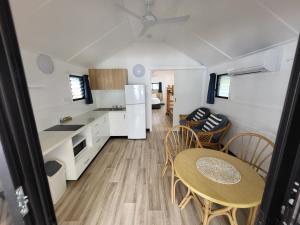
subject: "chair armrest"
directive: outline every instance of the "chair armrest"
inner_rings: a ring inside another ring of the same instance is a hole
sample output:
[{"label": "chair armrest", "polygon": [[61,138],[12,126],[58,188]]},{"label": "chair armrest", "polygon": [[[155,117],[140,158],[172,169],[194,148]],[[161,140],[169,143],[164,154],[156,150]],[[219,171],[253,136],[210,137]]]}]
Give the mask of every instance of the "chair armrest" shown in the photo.
[{"label": "chair armrest", "polygon": [[229,151],[228,147],[224,146],[223,148],[218,151],[223,152],[227,154],[228,154],[228,149]]},{"label": "chair armrest", "polygon": [[[211,142],[212,138],[216,135],[221,134],[222,136],[222,133],[227,132],[227,131],[229,128],[230,127],[226,126],[225,127],[215,131],[203,132],[202,131],[197,133],[198,137],[200,142],[207,143]],[[226,151],[226,149],[221,149],[224,151]],[[221,142],[221,137],[220,140]]]},{"label": "chair armrest", "polygon": [[186,119],[188,115],[184,114],[180,114],[179,117],[180,120],[185,120]]},{"label": "chair armrest", "polygon": [[193,121],[192,119],[192,121],[188,121],[188,126],[192,128],[193,127],[199,126],[201,124],[205,122],[205,118],[204,120]]}]

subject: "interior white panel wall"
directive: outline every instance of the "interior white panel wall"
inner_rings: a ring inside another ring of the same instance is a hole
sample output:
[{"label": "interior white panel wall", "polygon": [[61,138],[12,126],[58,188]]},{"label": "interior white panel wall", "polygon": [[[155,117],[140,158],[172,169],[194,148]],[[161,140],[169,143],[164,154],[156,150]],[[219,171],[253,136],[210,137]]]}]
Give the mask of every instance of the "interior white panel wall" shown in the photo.
[{"label": "interior white panel wall", "polygon": [[[127,48],[119,52],[110,58],[97,65],[96,68],[128,68],[128,78],[129,84],[142,84],[146,85],[146,106],[147,124],[147,128],[152,129],[151,88],[151,71],[155,69],[171,69],[181,67],[181,68],[198,67],[202,67],[199,63],[188,57],[182,53],[166,44],[162,43],[135,43]],[[142,64],[145,66],[146,70],[145,76],[141,78],[135,77],[132,72],[133,66],[137,64]]]},{"label": "interior white panel wall", "polygon": [[73,102],[72,99],[69,81],[69,74],[80,75],[87,74],[87,68],[77,66],[58,60],[54,59],[54,64],[55,68],[53,74],[45,74],[40,71],[37,66],[36,61],[38,54],[23,50],[21,52],[27,81],[29,88],[30,96],[36,122],[39,131],[59,123],[59,118],[69,115],[74,116],[91,110],[95,108],[95,104],[88,105],[87,106],[83,100]]},{"label": "interior white panel wall", "polygon": [[[274,72],[254,74],[239,76],[231,77],[230,94],[229,100],[217,98],[215,100],[215,104],[204,104],[214,112],[223,114],[228,116],[233,125],[227,137],[228,138],[239,132],[246,131],[252,131],[260,133],[266,136],[272,140],[275,140],[283,106],[288,83],[292,66],[296,46],[295,42],[278,47],[283,49],[283,53],[280,71]],[[222,64],[214,67],[208,68],[208,73],[215,73],[219,74],[226,73],[229,66],[229,64]],[[209,81],[209,76],[207,75],[204,90],[204,96],[207,96],[207,89]]]},{"label": "interior white panel wall", "polygon": [[167,95],[167,89],[168,85],[174,85],[174,71],[170,71],[166,70],[167,71],[154,71],[152,74],[152,78],[151,76],[152,83],[155,83],[162,82],[163,102],[164,103],[166,103]]},{"label": "interior white panel wall", "polygon": [[201,107],[204,100],[203,99],[202,91],[201,87],[202,87],[206,77],[206,69],[201,69],[197,70],[176,70],[174,77],[174,100],[175,98],[173,109],[173,126],[179,125],[179,114],[188,114],[197,108]]}]

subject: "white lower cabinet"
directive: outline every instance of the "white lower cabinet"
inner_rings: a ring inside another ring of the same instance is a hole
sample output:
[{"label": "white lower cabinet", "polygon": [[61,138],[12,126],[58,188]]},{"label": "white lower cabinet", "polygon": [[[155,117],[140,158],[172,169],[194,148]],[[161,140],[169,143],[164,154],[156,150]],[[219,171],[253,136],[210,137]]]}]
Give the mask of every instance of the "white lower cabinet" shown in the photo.
[{"label": "white lower cabinet", "polygon": [[94,122],[92,126],[92,135],[93,145],[97,154],[98,152],[101,148],[106,142],[109,138],[110,136],[109,117],[107,113],[106,115],[105,115]]},{"label": "white lower cabinet", "polygon": [[109,118],[110,132],[110,136],[128,136],[128,128],[127,124],[126,111],[112,111],[110,112],[109,113]]},{"label": "white lower cabinet", "polygon": [[75,159],[76,169],[77,179],[78,179],[84,170],[85,170],[92,160],[93,160],[94,156],[93,151],[92,153],[91,149],[87,149],[86,152],[83,153],[81,157]]},{"label": "white lower cabinet", "polygon": [[[66,174],[67,180],[77,180],[111,136],[127,136],[127,130],[126,111],[115,111],[107,113],[96,120],[87,125],[85,129],[79,133],[74,134],[74,136],[69,139],[46,156],[44,158],[45,161],[58,159],[63,162],[66,167]],[[78,153],[75,158],[73,148],[76,142],[81,140],[80,138],[86,139],[86,147],[79,153]]]},{"label": "white lower cabinet", "polygon": [[91,133],[92,145],[87,148],[80,156],[75,159],[76,164],[76,168],[77,178],[78,180],[79,177],[88,166],[110,137],[109,116],[107,113],[106,115],[102,116],[92,123],[91,124]]}]

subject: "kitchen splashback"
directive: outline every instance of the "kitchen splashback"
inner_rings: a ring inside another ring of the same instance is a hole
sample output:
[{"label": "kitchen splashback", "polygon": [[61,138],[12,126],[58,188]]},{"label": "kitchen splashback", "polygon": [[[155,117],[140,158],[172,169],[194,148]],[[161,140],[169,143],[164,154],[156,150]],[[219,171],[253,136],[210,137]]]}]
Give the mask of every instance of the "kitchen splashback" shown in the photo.
[{"label": "kitchen splashback", "polygon": [[125,105],[125,95],[124,90],[93,90],[92,92],[95,104],[96,103],[96,108],[109,108],[113,106],[114,105]]}]

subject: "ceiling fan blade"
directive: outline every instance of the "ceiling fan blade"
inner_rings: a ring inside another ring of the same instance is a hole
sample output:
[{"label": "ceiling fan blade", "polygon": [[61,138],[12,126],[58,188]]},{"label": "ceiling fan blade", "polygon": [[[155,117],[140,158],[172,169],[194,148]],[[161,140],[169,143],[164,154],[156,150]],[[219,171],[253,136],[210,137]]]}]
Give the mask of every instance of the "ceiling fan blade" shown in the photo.
[{"label": "ceiling fan blade", "polygon": [[143,17],[130,10],[126,8],[120,4],[117,3],[115,4],[116,6],[117,7],[126,13],[138,19],[143,20]]},{"label": "ceiling fan blade", "polygon": [[184,16],[177,17],[167,18],[159,18],[156,22],[157,24],[161,24],[172,23],[183,22],[189,20],[190,16],[191,15],[188,15]]},{"label": "ceiling fan blade", "polygon": [[146,32],[148,30],[149,26],[145,25],[143,25],[143,27],[139,34],[139,37],[143,36]]}]

